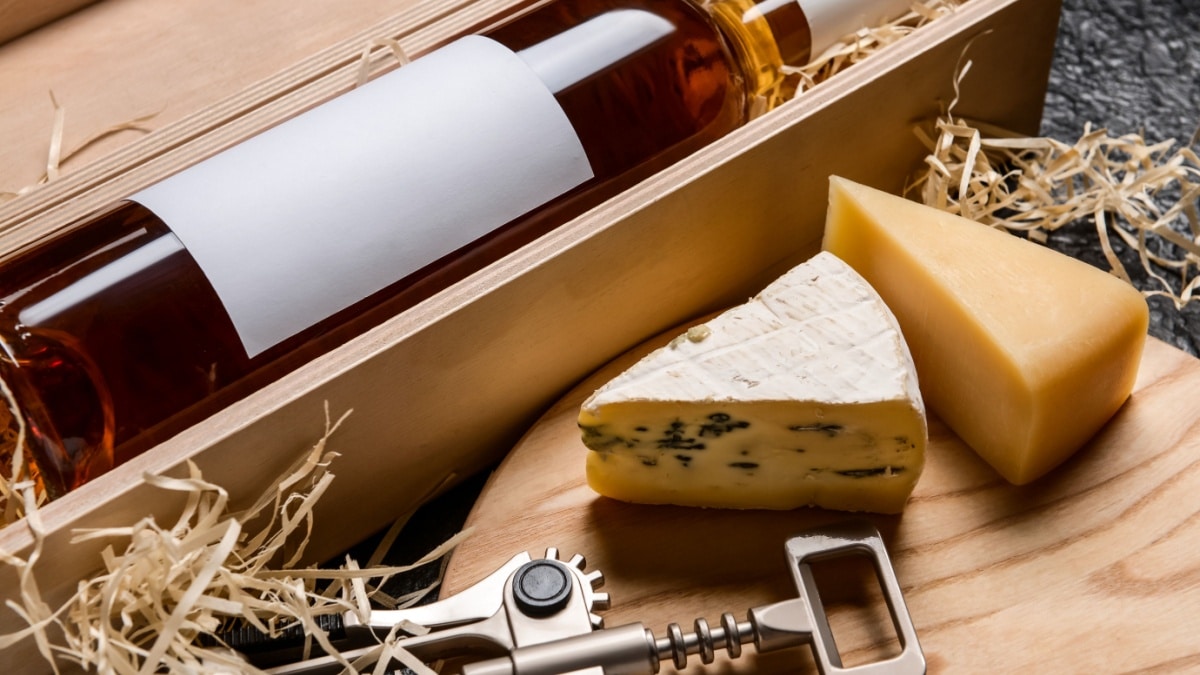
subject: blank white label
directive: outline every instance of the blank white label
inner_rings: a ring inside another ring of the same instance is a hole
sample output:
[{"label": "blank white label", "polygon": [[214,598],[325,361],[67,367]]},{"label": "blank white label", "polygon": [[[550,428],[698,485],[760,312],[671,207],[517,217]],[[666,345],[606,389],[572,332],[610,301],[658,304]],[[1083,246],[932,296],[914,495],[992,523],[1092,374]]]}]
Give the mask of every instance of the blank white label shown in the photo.
[{"label": "blank white label", "polygon": [[466,37],[145,189],[131,198],[159,216],[181,240],[215,289],[251,357],[397,281],[594,177],[576,132],[549,90],[522,59],[492,39]]}]

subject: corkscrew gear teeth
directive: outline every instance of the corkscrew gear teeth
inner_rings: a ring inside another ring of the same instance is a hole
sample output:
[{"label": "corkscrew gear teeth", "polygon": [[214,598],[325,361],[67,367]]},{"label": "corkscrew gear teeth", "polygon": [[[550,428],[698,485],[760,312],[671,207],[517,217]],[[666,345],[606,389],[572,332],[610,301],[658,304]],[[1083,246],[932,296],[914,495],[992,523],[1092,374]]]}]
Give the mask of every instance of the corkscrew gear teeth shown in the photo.
[{"label": "corkscrew gear teeth", "polygon": [[[599,570],[586,571],[586,558],[581,554],[577,553],[565,563],[572,567],[578,572],[585,603],[590,609],[589,614],[590,620],[594,629],[601,629],[604,625],[604,618],[594,612],[604,611],[611,608],[611,598],[608,593],[597,591],[605,584],[604,574]],[[548,547],[543,557],[544,560],[560,560],[558,547]]]},{"label": "corkscrew gear teeth", "polygon": [[[598,591],[605,579],[599,571],[586,571],[586,561],[580,554],[562,562],[557,548],[548,548],[541,559],[520,553],[474,586],[444,600],[414,609],[372,612],[369,621],[360,624],[351,613],[343,616],[347,636],[373,636],[376,642],[402,622],[418,623],[430,632],[400,639],[399,646],[425,662],[451,657],[465,658],[461,675],[551,675],[570,672],[574,675],[654,675],[668,662],[678,669],[686,668],[689,657],[696,654],[705,665],[715,661],[718,650],[735,659],[743,655],[743,646],[752,642],[759,653],[808,644],[822,675],[915,675],[925,673],[925,660],[879,531],[863,521],[812,530],[786,542],[787,559],[799,595],[795,598],[750,610],[744,622],[725,612],[716,627],[696,618],[691,632],[671,623],[661,638],[639,623],[606,629],[598,613],[611,605],[609,595]],[[901,654],[885,660],[849,667],[843,666],[813,576],[811,563],[849,555],[863,555],[872,561],[901,646]],[[325,656],[268,669],[269,673],[288,675],[341,672],[341,661]],[[341,652],[341,656],[352,661],[366,653],[370,646]]]}]

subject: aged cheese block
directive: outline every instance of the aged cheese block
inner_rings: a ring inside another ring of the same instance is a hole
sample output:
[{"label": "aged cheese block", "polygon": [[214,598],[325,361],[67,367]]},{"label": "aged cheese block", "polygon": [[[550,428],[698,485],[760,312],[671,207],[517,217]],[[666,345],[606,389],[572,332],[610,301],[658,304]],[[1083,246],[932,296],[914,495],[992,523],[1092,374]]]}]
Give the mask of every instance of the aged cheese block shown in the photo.
[{"label": "aged cheese block", "polygon": [[1115,413],[1132,390],[1148,325],[1148,307],[1139,293],[1121,281],[1098,269],[1011,234],[883,192],[834,177],[823,247],[852,264],[881,294],[901,324],[916,363],[924,396],[931,409],[1006,479],[1015,484],[1027,484],[1061,463],[1085,442]]},{"label": "aged cheese block", "polygon": [[894,513],[901,511],[921,472],[927,435],[924,408],[911,358],[895,320],[876,292],[851,268],[831,254],[822,253],[778,279],[749,302],[694,327],[597,390],[581,407],[579,422],[587,447],[587,481],[598,493],[625,501],[713,507],[788,509],[809,505],[846,510]]}]

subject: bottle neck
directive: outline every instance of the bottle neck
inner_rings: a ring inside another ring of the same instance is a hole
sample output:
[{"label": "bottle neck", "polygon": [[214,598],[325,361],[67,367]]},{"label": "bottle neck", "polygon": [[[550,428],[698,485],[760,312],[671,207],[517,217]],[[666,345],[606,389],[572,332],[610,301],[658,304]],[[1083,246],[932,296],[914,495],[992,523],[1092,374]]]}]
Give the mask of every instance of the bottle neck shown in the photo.
[{"label": "bottle neck", "polygon": [[715,0],[706,6],[728,40],[741,64],[743,72],[748,79],[747,88],[752,95],[772,98],[783,81],[783,66],[804,66],[811,58],[812,35],[808,21],[797,0]]},{"label": "bottle neck", "polygon": [[845,36],[859,29],[873,27],[902,15],[909,9],[909,0],[710,0],[706,6],[735,51],[745,74],[750,80],[748,87],[752,94],[775,102],[784,79],[783,66],[802,67]]}]

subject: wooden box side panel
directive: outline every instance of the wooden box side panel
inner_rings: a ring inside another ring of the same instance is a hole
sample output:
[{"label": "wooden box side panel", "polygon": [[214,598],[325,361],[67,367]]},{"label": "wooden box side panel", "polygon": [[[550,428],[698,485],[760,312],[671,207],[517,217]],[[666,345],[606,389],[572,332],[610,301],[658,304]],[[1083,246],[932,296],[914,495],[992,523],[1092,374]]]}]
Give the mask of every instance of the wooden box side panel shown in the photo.
[{"label": "wooden box side panel", "polygon": [[[92,568],[99,545],[68,545],[72,528],[126,524],[151,512],[164,517],[177,503],[141,482],[142,472],[179,473],[185,460],[196,460],[208,478],[228,487],[235,499],[246,499],[322,433],[326,401],[335,413],[355,410],[330,447],[343,455],[334,465],[335,480],[321,507],[311,554],[319,558],[336,552],[388,522],[450,474],[465,475],[500,457],[537,415],[576,381],[631,345],[691,316],[746,298],[768,279],[816,250],[823,225],[828,175],[836,173],[889,189],[898,190],[925,153],[911,127],[934,118],[952,98],[955,65],[969,42],[975,66],[958,103],[962,113],[1022,132],[1036,130],[1056,27],[1057,3],[1043,0],[973,0],[960,13],[854,69],[423,304],[47,508],[43,514],[50,532],[39,577],[59,584],[43,590],[50,601],[60,599]],[[27,551],[29,534],[18,526],[0,533],[0,548]],[[11,598],[17,583],[10,569],[0,574],[0,591]],[[13,629],[15,617],[9,611],[0,616],[0,633]]]}]

